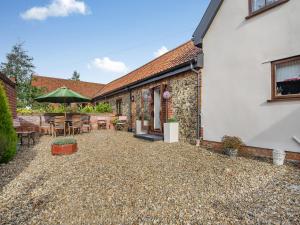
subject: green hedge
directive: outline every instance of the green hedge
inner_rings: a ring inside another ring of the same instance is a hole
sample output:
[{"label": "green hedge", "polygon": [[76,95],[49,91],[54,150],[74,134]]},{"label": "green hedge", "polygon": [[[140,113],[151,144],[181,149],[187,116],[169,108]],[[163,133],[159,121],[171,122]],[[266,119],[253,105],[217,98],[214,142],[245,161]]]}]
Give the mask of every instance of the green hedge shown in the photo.
[{"label": "green hedge", "polygon": [[12,159],[16,153],[16,149],[17,139],[16,133],[13,127],[13,122],[11,112],[9,108],[8,101],[4,89],[0,81],[0,135],[0,163],[6,163]]},{"label": "green hedge", "polygon": [[62,113],[66,112],[71,113],[110,113],[113,111],[111,106],[107,103],[101,103],[94,106],[95,105],[88,105],[83,107],[81,106],[77,108],[72,108],[68,106],[65,106],[61,104],[60,105],[55,107],[52,105],[45,105],[44,107],[37,109],[23,108],[19,108],[17,109],[17,113],[23,115],[30,115],[38,113]]}]

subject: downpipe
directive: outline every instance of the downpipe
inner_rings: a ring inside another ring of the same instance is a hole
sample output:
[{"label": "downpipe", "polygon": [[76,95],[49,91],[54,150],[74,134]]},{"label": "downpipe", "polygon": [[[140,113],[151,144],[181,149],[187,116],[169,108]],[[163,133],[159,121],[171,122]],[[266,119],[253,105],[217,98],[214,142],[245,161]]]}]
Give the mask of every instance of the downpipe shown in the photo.
[{"label": "downpipe", "polygon": [[190,66],[192,71],[196,73],[197,75],[197,120],[196,137],[196,146],[200,146],[200,143],[202,138],[200,134],[201,132],[201,98],[201,69],[197,70],[194,67],[193,63],[191,63]]},{"label": "downpipe", "polygon": [[298,137],[294,136],[292,137],[295,142],[300,145],[300,139]]}]

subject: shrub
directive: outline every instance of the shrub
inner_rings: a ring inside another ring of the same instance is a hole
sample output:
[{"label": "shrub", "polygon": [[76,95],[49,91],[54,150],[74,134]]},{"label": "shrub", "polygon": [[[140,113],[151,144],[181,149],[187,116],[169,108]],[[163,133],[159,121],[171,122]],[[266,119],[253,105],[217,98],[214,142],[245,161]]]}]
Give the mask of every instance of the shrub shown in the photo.
[{"label": "shrub", "polygon": [[229,136],[225,135],[222,139],[222,143],[223,149],[235,149],[239,150],[242,146],[243,145],[244,145],[243,141],[238,137],[233,136]]},{"label": "shrub", "polygon": [[13,122],[11,113],[9,107],[7,98],[3,87],[1,83],[0,84],[0,122],[1,120],[0,127],[0,158],[0,162],[2,162],[6,163],[10,160],[12,159],[16,152],[16,148],[17,140],[16,133],[13,127]]},{"label": "shrub", "polygon": [[101,103],[94,106],[90,104],[84,107],[80,106],[75,108],[73,108],[69,106],[64,106],[63,104],[55,105],[51,104],[45,105],[41,105],[40,108],[33,108],[35,109],[27,108],[19,108],[17,109],[17,113],[21,115],[31,115],[35,113],[62,113],[66,112],[79,113],[110,113],[113,111],[111,106],[107,103]]},{"label": "shrub", "polygon": [[111,113],[113,111],[111,106],[109,105],[111,104],[105,103],[102,103],[95,105],[95,112],[102,113]]},{"label": "shrub", "polygon": [[111,123],[115,126],[118,122],[121,122],[117,119],[119,118],[116,118],[112,119]]},{"label": "shrub", "polygon": [[47,111],[42,108],[38,109],[24,108],[18,108],[17,111],[18,114],[21,115],[31,115],[37,113],[44,113]]},{"label": "shrub", "polygon": [[174,117],[173,118],[169,118],[167,122],[170,123],[174,123],[179,121]]},{"label": "shrub", "polygon": [[75,144],[78,142],[73,138],[63,138],[65,139],[60,139],[54,140],[52,144],[55,145],[66,145],[71,144]]}]

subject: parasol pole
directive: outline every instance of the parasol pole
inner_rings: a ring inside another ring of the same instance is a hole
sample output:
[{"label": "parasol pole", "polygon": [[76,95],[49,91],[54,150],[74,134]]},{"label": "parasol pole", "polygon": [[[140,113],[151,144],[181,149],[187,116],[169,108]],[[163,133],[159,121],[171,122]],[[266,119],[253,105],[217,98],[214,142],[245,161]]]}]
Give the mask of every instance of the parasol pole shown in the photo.
[{"label": "parasol pole", "polygon": [[66,114],[67,113],[66,110],[66,102],[64,97],[64,101],[65,113],[65,121],[67,119]]}]

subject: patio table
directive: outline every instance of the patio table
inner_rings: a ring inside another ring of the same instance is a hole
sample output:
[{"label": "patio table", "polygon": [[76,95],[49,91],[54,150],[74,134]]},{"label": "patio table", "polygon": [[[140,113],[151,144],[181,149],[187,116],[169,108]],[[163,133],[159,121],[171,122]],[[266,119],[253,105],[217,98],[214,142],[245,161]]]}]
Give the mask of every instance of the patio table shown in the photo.
[{"label": "patio table", "polygon": [[30,141],[31,139],[34,145],[35,143],[35,136],[36,132],[34,131],[18,131],[16,132],[18,137],[19,139],[20,137],[21,145],[23,145],[23,138],[27,138],[28,142],[27,145],[28,143],[28,147],[30,147]]}]

